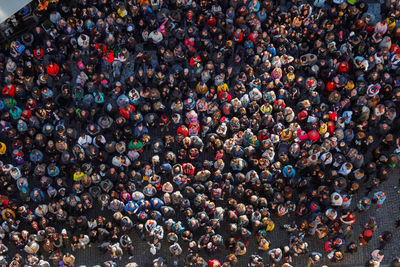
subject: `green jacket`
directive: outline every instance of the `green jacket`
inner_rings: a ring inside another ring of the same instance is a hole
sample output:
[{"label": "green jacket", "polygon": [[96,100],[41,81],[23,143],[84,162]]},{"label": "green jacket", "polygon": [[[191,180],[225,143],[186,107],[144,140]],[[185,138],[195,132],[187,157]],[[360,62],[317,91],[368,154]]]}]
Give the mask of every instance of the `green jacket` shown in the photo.
[{"label": "green jacket", "polygon": [[10,109],[17,105],[17,101],[13,98],[8,98],[4,100],[4,104],[7,109]]},{"label": "green jacket", "polygon": [[136,144],[136,146],[133,141],[130,141],[130,142],[128,146],[129,149],[132,150],[141,150],[143,147],[143,143],[140,141],[139,140]]}]

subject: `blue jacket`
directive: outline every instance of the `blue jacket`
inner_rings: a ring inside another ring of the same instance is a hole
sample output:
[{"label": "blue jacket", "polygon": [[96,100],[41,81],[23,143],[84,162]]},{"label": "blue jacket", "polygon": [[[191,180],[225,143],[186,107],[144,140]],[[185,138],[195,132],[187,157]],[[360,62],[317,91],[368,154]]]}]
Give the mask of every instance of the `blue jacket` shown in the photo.
[{"label": "blue jacket", "polygon": [[[290,165],[288,165],[284,167],[282,173],[285,178],[293,179],[294,178],[296,173],[294,168]],[[289,169],[291,169],[291,171],[289,174]]]},{"label": "blue jacket", "polygon": [[130,214],[136,213],[138,211],[139,207],[134,201],[130,201],[125,205],[124,210]]},{"label": "blue jacket", "polygon": [[161,199],[154,197],[155,198],[151,198],[150,200],[151,206],[152,204],[153,209],[159,210],[164,204],[164,203]]},{"label": "blue jacket", "polygon": [[[44,193],[39,188],[35,188],[31,191],[30,196],[30,198],[35,202],[43,202],[45,199]],[[36,192],[38,192],[38,195],[36,196],[33,194]]]}]

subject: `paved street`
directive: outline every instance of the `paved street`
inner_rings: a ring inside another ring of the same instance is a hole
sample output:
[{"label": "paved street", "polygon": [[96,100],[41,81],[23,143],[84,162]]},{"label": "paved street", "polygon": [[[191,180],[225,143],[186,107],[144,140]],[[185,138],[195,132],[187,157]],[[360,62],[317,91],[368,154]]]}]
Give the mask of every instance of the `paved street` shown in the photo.
[{"label": "paved street", "polygon": [[[400,240],[400,231],[394,228],[395,219],[400,212],[400,195],[394,187],[398,182],[400,175],[400,169],[393,170],[392,178],[381,186],[388,196],[386,201],[380,209],[371,208],[368,212],[357,214],[357,221],[354,227],[354,240],[356,241],[358,235],[361,231],[362,227],[371,216],[377,217],[379,228],[374,234],[373,239],[369,242],[368,247],[360,247],[358,253],[351,255],[345,255],[345,260],[339,264],[333,264],[324,256],[323,262],[329,266],[363,266],[368,259],[370,254],[378,245],[378,237],[381,232],[385,230],[391,230],[394,235],[393,242],[385,248],[385,257],[383,261],[383,266],[387,265],[395,255],[399,255],[400,247],[397,241]],[[128,262],[133,261],[137,262],[141,266],[145,266],[149,265],[154,257],[150,254],[148,245],[143,242],[135,232],[130,235],[134,238],[136,253],[135,258],[129,259],[125,256],[121,262],[117,265],[122,266]],[[77,260],[77,264],[85,264],[88,266],[99,264],[109,259],[109,255],[101,254],[96,248],[92,247],[85,250],[76,252]],[[285,231],[281,230],[278,226],[292,221],[294,218],[285,218],[273,218],[277,226],[274,231],[270,233],[271,248],[283,246],[289,243],[289,236]],[[248,252],[245,256],[241,257],[238,266],[247,266],[248,258],[252,253],[258,253],[256,242],[254,236],[249,243]],[[323,245],[328,240],[319,240],[307,237],[306,239],[309,244],[310,251],[323,251]],[[163,246],[159,255],[168,260],[170,265],[175,259],[171,258],[166,242],[162,242]],[[369,3],[370,10],[379,20],[380,16],[380,5],[376,3]],[[307,255],[294,258],[294,266],[306,266],[307,262]],[[365,190],[362,188],[360,193],[353,198],[352,204],[354,208],[356,202],[364,195]],[[123,78],[134,72],[134,66],[133,61],[129,68],[123,74]],[[227,252],[223,251],[212,257],[222,261]],[[184,255],[178,259],[180,267],[184,260]],[[155,136],[159,134],[154,128],[152,131]],[[203,255],[206,259],[211,258],[206,255]],[[266,256],[266,252],[259,255]]]},{"label": "paved street", "polygon": [[[399,247],[400,231],[395,229],[394,224],[399,211],[400,195],[394,187],[398,182],[398,177],[400,177],[400,170],[396,169],[393,174],[392,178],[380,187],[387,193],[388,197],[384,204],[380,209],[372,208],[367,212],[357,214],[357,221],[355,225],[355,232],[354,241],[356,239],[366,221],[372,216],[376,217],[378,221],[379,227],[367,247],[359,247],[358,253],[351,255],[346,254],[343,262],[339,264],[333,264],[326,259],[325,254],[323,263],[329,266],[363,266],[368,259],[370,254],[378,245],[378,237],[381,232],[385,230],[389,230],[394,233],[393,241],[385,249],[385,257],[382,264],[388,264],[395,255],[399,255]],[[102,254],[94,247],[76,252],[77,260],[77,264],[85,264],[88,266],[99,264],[109,259],[109,255]],[[291,218],[276,218],[275,216],[274,221],[278,226],[270,234],[271,247],[278,247],[288,244],[289,240],[289,235],[284,231],[279,229],[278,225],[289,222]],[[135,233],[132,233],[137,254],[132,260],[136,261],[141,266],[147,266],[153,258],[149,251],[149,247],[141,241]],[[257,251],[257,247],[254,236],[249,243],[248,252],[245,256],[239,258],[240,262],[237,266],[245,266],[251,253]],[[326,240],[317,240],[317,238],[306,238],[309,244],[310,251],[323,251],[323,245]],[[164,241],[161,252],[158,256],[168,259],[168,263],[172,263],[174,259],[170,257],[167,244]],[[306,266],[307,260],[307,256],[300,256],[294,259],[294,267]],[[357,200],[364,195],[363,189],[353,200],[353,207]],[[119,262],[118,266],[122,266],[131,260],[125,257]],[[223,251],[215,257],[221,260],[226,253]],[[184,258],[182,257],[178,259],[181,267]],[[267,253],[258,253],[264,257]],[[208,256],[203,255],[206,259]]]}]

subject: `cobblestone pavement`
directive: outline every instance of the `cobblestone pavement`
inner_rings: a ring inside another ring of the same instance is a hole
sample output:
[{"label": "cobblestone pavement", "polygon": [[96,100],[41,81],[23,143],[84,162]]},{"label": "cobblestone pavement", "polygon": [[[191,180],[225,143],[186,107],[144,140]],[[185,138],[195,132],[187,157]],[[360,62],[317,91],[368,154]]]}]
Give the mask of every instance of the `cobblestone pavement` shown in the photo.
[{"label": "cobblestone pavement", "polygon": [[[385,257],[381,266],[385,266],[391,261],[394,256],[398,256],[400,251],[400,246],[398,240],[400,240],[400,231],[394,228],[395,219],[399,213],[400,201],[400,195],[394,187],[398,185],[398,181],[400,177],[400,169],[395,169],[390,179],[381,185],[379,189],[384,190],[387,194],[387,198],[380,210],[373,207],[368,211],[363,213],[357,213],[357,221],[354,227],[354,235],[353,240],[357,241],[358,235],[361,231],[363,226],[371,216],[376,217],[379,225],[378,229],[374,234],[373,238],[369,243],[367,247],[359,247],[358,252],[352,255],[346,254],[343,262],[334,264],[330,262],[326,257],[326,252],[320,265],[325,264],[329,266],[364,266],[365,262],[369,259],[371,252],[378,247],[378,237],[381,232],[385,230],[389,230],[394,234],[393,241],[385,247]],[[133,238],[135,247],[135,255],[131,258],[125,255],[121,260],[117,262],[119,266],[124,266],[126,263],[134,261],[141,266],[149,266],[155,257],[150,254],[148,245],[142,241],[137,233],[133,232],[129,235]],[[109,254],[103,254],[94,246],[85,250],[75,251],[77,265],[82,265],[91,266],[102,263],[110,258]],[[295,218],[291,218],[285,217],[281,218],[273,217],[276,226],[269,236],[271,243],[271,248],[287,245],[289,241],[289,234],[280,228],[281,225],[292,222]],[[168,243],[163,241],[161,250],[157,257],[161,256],[168,261],[168,266],[171,266],[175,259],[178,261],[178,266],[183,266],[184,258],[186,254],[186,247],[182,245],[184,252],[180,258],[172,258],[168,248]],[[247,265],[249,256],[253,253],[257,253],[265,258],[267,253],[258,251],[255,237],[250,238],[247,255],[240,257],[237,266],[241,267]],[[310,251],[324,251],[323,245],[327,240],[319,240],[315,237],[306,237]],[[307,265],[307,256],[303,256],[295,257],[293,264],[296,267],[303,267]],[[205,254],[201,255],[206,259],[216,258],[223,262],[224,256],[229,253],[223,250],[216,255],[209,256]],[[352,205],[354,208],[356,202],[365,195],[365,190],[361,184],[361,189],[357,196],[353,196]],[[130,73],[134,71],[134,62],[123,73],[124,78]],[[157,129],[150,129],[150,134],[157,137],[160,134]],[[95,215],[96,211],[91,211],[88,216]],[[111,213],[105,215],[111,218]],[[202,155],[204,158],[208,155]]]},{"label": "cobblestone pavement", "polygon": [[[400,169],[395,169],[390,180],[381,185],[380,189],[384,190],[388,194],[387,199],[380,209],[372,208],[366,212],[357,214],[357,221],[354,227],[354,235],[353,240],[357,241],[358,235],[361,231],[363,226],[371,216],[376,217],[379,225],[378,229],[374,234],[373,238],[369,243],[367,247],[359,247],[358,252],[352,255],[346,254],[343,262],[339,263],[331,263],[326,257],[326,252],[320,265],[325,264],[329,266],[364,266],[365,262],[369,259],[371,252],[378,247],[378,237],[381,232],[385,230],[389,230],[394,234],[393,241],[385,247],[385,257],[381,265],[384,266],[390,262],[394,256],[398,256],[400,252],[400,246],[398,241],[400,240],[400,231],[395,229],[394,224],[399,211],[400,203],[400,195],[394,187],[398,185],[398,181],[400,177]],[[141,266],[149,266],[155,257],[150,254],[148,245],[143,241],[139,237],[137,233],[131,233],[135,246],[135,255],[132,257],[125,256],[118,262],[118,266],[124,266],[126,263],[134,261]],[[102,254],[95,246],[75,252],[77,264],[92,266],[103,262],[110,259],[109,254]],[[272,217],[277,226],[274,231],[270,232],[269,240],[271,241],[271,248],[285,246],[289,241],[289,235],[278,226],[291,222],[296,218],[282,218]],[[248,253],[240,258],[237,266],[247,266],[248,258],[252,253],[257,253],[265,258],[267,253],[258,251],[254,235],[250,241],[247,249]],[[182,246],[184,252],[180,258],[172,258],[168,250],[168,246],[167,242],[162,242],[162,248],[160,252],[156,257],[161,256],[168,261],[168,266],[171,266],[175,259],[178,261],[179,266],[183,266],[186,247]],[[310,251],[324,251],[323,246],[327,239],[319,240],[315,237],[306,237]],[[306,266],[307,262],[307,256],[300,256],[294,258],[293,266],[298,267]],[[224,257],[228,252],[222,251],[216,255],[209,256],[205,254],[201,255],[206,259],[216,258],[223,262]],[[378,17],[380,12],[380,5],[376,3],[369,3],[371,12]],[[362,188],[358,195],[354,196],[352,202],[353,208],[358,200],[364,196],[365,192]],[[124,80],[129,74],[134,72],[134,62],[123,73]],[[155,129],[151,129],[152,134],[156,136],[160,134]],[[156,61],[151,64],[158,65]]]},{"label": "cobblestone pavement", "polygon": [[[323,263],[329,266],[363,266],[368,259],[371,252],[378,247],[378,237],[381,232],[385,230],[389,230],[394,234],[393,241],[385,247],[385,257],[381,266],[385,266],[391,261],[394,256],[399,255],[400,249],[399,241],[400,239],[400,231],[396,229],[394,224],[396,218],[399,213],[400,199],[400,195],[394,187],[398,184],[398,180],[400,176],[400,169],[394,170],[390,180],[381,185],[380,189],[384,190],[388,194],[387,199],[380,209],[373,207],[368,211],[363,213],[357,213],[357,221],[354,227],[354,234],[353,241],[357,239],[358,235],[361,231],[362,227],[371,216],[376,217],[378,222],[379,227],[372,238],[367,247],[359,247],[358,252],[352,255],[346,254],[343,262],[339,263],[331,263],[326,257],[325,252]],[[136,252],[134,257],[130,259],[125,255],[122,260],[117,262],[118,266],[122,266],[129,262],[134,261],[141,266],[149,266],[154,257],[150,254],[148,245],[143,242],[135,232],[130,235],[134,238],[135,250]],[[100,264],[110,259],[109,255],[100,253],[97,248],[92,247],[85,250],[75,251],[76,263],[88,266],[92,266],[96,264]],[[279,218],[273,217],[277,227],[270,233],[271,248],[287,245],[289,241],[289,235],[277,226],[289,222],[293,219],[291,218]],[[247,248],[248,253],[240,258],[237,266],[247,266],[248,258],[252,253],[257,253],[265,258],[266,252],[258,253],[255,237],[252,237]],[[185,256],[175,259],[170,256],[166,242],[163,242],[161,252],[156,256],[161,256],[168,261],[171,266],[174,260],[178,260],[180,266],[182,266]],[[323,251],[323,246],[326,239],[322,240],[312,237],[306,237],[305,239],[309,244],[310,251]],[[297,267],[307,266],[307,256],[294,257],[293,265]],[[206,254],[202,256],[206,259],[216,258],[222,261],[225,254],[225,250],[209,258]],[[363,189],[359,194],[353,198],[353,206],[365,194]]]}]

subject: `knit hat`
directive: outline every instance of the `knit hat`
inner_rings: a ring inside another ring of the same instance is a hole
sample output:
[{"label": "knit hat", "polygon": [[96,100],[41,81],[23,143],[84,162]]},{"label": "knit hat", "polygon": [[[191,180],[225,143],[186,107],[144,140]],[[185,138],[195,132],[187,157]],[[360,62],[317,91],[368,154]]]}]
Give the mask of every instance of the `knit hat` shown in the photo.
[{"label": "knit hat", "polygon": [[308,112],[306,110],[302,110],[302,111],[298,113],[298,120],[301,122],[306,120],[308,116]]}]

